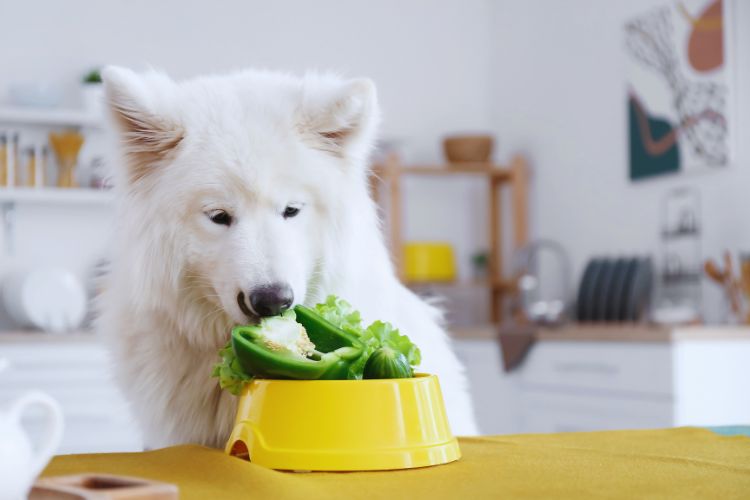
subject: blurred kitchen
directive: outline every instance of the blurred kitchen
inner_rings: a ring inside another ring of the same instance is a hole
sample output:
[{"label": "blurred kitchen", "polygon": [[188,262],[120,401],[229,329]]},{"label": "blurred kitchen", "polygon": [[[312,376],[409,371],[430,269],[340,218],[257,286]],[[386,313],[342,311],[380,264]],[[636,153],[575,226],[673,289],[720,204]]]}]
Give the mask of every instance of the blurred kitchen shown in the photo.
[{"label": "blurred kitchen", "polygon": [[114,218],[109,179],[114,141],[105,115],[99,69],[105,64],[161,69],[177,78],[249,67],[264,67],[301,73],[309,69],[331,69],[375,80],[384,117],[379,150],[373,157],[373,194],[382,208],[385,232],[402,280],[416,291],[442,303],[457,352],[466,365],[483,434],[739,424],[750,423],[750,230],[746,208],[750,175],[750,3],[737,0],[584,0],[294,1],[263,2],[29,0],[3,3],[0,83],[0,343],[0,405],[32,389],[41,389],[60,402],[67,425],[60,453],[141,449],[125,403],[111,384],[107,354],[91,330],[92,303],[97,293],[96,278],[106,265],[108,232]]}]

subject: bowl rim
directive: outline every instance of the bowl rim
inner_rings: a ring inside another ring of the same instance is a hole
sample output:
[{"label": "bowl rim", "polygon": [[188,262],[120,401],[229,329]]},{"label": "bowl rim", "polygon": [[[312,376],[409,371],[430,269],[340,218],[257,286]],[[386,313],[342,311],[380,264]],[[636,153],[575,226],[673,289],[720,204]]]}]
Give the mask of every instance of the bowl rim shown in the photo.
[{"label": "bowl rim", "polygon": [[305,380],[277,379],[255,378],[246,382],[245,385],[248,386],[252,384],[260,384],[267,385],[273,383],[273,385],[282,385],[293,384],[297,385],[304,384],[315,384],[320,385],[325,384],[348,385],[359,384],[364,385],[401,384],[415,383],[433,379],[437,380],[437,376],[434,374],[417,372],[413,377],[405,378],[377,379],[363,379],[353,380],[349,379],[343,380]]}]

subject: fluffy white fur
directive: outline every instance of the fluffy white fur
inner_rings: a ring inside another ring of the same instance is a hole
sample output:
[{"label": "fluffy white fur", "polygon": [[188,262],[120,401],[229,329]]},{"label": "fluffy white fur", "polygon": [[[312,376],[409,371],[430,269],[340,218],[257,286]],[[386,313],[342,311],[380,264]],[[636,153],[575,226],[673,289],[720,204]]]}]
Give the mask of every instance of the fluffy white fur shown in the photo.
[{"label": "fluffy white fur", "polygon": [[[422,370],[439,375],[453,430],[459,434],[475,434],[476,429],[462,367],[451,350],[438,311],[398,283],[381,236],[376,209],[367,189],[367,157],[372,147],[379,118],[374,85],[367,79],[346,80],[330,75],[309,74],[303,78],[268,72],[251,71],[176,82],[159,73],[138,74],[125,69],[110,67],[103,74],[110,105],[122,139],[122,166],[116,174],[118,205],[111,268],[106,278],[100,302],[100,330],[110,340],[118,380],[143,431],[146,447],[156,447],[188,442],[220,447],[229,434],[235,411],[235,397],[219,389],[209,373],[233,325],[248,322],[237,304],[237,293],[275,280],[291,284],[296,303],[314,304],[333,292],[353,303],[367,322],[377,319],[389,320],[420,345],[423,355]],[[207,214],[214,210],[227,210],[235,219],[230,227],[212,223]],[[297,218],[285,219],[281,215],[289,203],[302,208]]]}]

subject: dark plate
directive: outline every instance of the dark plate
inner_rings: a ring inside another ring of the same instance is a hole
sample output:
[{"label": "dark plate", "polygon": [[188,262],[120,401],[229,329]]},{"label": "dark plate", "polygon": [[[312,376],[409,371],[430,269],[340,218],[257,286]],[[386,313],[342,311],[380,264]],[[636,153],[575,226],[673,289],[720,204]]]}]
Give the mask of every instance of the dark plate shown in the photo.
[{"label": "dark plate", "polygon": [[584,304],[585,310],[584,315],[587,321],[594,321],[595,319],[597,294],[600,280],[607,260],[599,258],[596,262],[586,291],[586,295],[584,299]]},{"label": "dark plate", "polygon": [[591,318],[588,317],[588,299],[594,278],[598,275],[601,264],[601,259],[594,258],[588,261],[581,279],[579,287],[576,307],[577,317],[578,321],[587,321]]},{"label": "dark plate", "polygon": [[625,321],[627,317],[627,312],[630,307],[631,294],[630,290],[635,276],[639,260],[636,258],[627,258],[621,288],[619,289],[617,297],[614,299],[616,303],[616,321]]},{"label": "dark plate", "polygon": [[621,298],[627,272],[628,263],[628,259],[623,258],[619,258],[615,261],[613,274],[610,286],[607,292],[607,298],[604,317],[604,320],[613,322],[618,320],[619,309],[619,305]]},{"label": "dark plate", "polygon": [[630,289],[628,307],[626,313],[626,321],[639,321],[643,318],[648,308],[650,301],[653,284],[653,272],[652,263],[650,258],[639,259]]},{"label": "dark plate", "polygon": [[606,310],[609,294],[612,284],[616,263],[615,259],[606,259],[603,262],[601,271],[595,285],[594,297],[591,303],[591,318],[595,321],[606,321]]}]

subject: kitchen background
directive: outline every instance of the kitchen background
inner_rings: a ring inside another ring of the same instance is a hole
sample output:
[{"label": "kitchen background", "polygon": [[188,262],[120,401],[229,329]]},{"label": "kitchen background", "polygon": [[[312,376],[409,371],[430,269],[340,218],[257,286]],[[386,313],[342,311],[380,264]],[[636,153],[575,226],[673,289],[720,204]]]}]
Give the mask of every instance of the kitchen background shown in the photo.
[{"label": "kitchen background", "polygon": [[[678,187],[699,196],[698,259],[750,251],[750,232],[744,209],[750,178],[750,101],[744,91],[750,84],[750,4],[738,0],[725,4],[727,77],[732,89],[731,112],[732,164],[709,173],[664,176],[635,183],[628,178],[627,77],[623,25],[629,19],[672,2],[663,0],[609,1],[586,0],[554,1],[469,0],[352,2],[334,1],[223,2],[118,0],[109,2],[28,0],[3,4],[5,22],[0,34],[3,69],[0,73],[0,129],[10,141],[17,131],[22,146],[44,144],[48,133],[75,124],[85,138],[76,169],[80,185],[99,184],[112,161],[109,127],[85,101],[81,81],[90,70],[105,64],[160,68],[176,78],[248,67],[263,67],[300,72],[309,69],[335,69],[353,76],[369,76],[376,82],[383,111],[383,151],[396,151],[404,164],[443,164],[442,137],[458,133],[488,133],[495,138],[494,160],[505,167],[519,153],[529,164],[529,240],[555,240],[569,259],[571,283],[563,298],[572,303],[584,268],[592,256],[651,255],[658,268],[664,244],[662,233],[665,198]],[[488,328],[489,303],[486,285],[473,285],[474,256],[490,246],[487,185],[480,179],[461,175],[403,177],[403,241],[445,241],[454,251],[459,286],[428,285],[427,292],[445,295],[460,354],[468,364],[484,433],[669,425],[679,423],[721,424],[712,413],[698,417],[677,403],[688,400],[698,371],[709,372],[716,366],[731,367],[715,383],[742,378],[742,373],[730,371],[747,355],[745,337],[694,350],[692,345],[682,348],[673,333],[663,342],[568,343],[548,355],[577,360],[575,348],[605,350],[588,356],[611,360],[615,367],[576,365],[580,379],[545,400],[526,394],[528,388],[552,383],[529,372],[540,362],[541,344],[521,368],[505,375],[494,328]],[[105,191],[0,190],[4,221],[0,233],[0,281],[12,291],[20,272],[52,266],[70,270],[92,295],[97,265],[105,258],[112,215],[111,196]],[[65,403],[69,426],[63,451],[136,448],[138,439],[123,413],[102,410],[105,401],[122,404],[100,388],[76,386],[106,370],[107,359],[98,347],[80,335],[41,340],[30,333],[0,335],[0,352],[10,353],[12,368],[0,376],[0,403],[23,388],[13,370],[30,369],[32,354],[52,342],[56,352],[68,352],[78,372],[62,365],[33,380]],[[723,288],[702,279],[695,308],[707,325],[734,323]],[[627,367],[652,360],[669,380],[662,392],[638,398],[647,390],[628,378]],[[514,266],[514,243],[508,232],[518,211],[509,197],[502,198],[503,258],[507,275]],[[576,384],[588,391],[619,395],[596,401],[586,418],[568,409],[587,406]],[[586,381],[615,369],[625,378],[611,386],[589,387]],[[122,426],[122,439],[107,442],[92,430],[98,425],[103,429]],[[19,330],[4,304],[0,308],[0,330]],[[607,416],[624,412],[619,405],[638,409],[638,418],[614,420]],[[540,422],[535,415],[561,408],[559,423]],[[750,408],[729,405],[724,418],[737,420]],[[22,107],[27,99],[47,99],[54,109]],[[53,151],[49,151],[48,182],[54,178]],[[695,401],[719,405],[708,400],[702,392]],[[743,328],[733,328],[730,336],[743,336]],[[546,271],[554,262],[543,260],[541,267]],[[727,401],[739,398],[728,388]],[[93,360],[81,369],[80,360]]]}]

